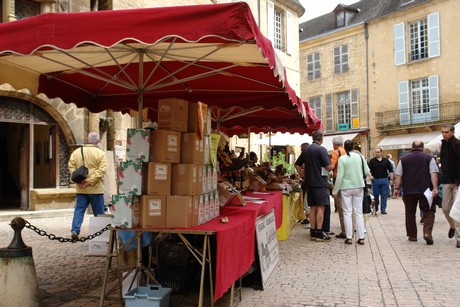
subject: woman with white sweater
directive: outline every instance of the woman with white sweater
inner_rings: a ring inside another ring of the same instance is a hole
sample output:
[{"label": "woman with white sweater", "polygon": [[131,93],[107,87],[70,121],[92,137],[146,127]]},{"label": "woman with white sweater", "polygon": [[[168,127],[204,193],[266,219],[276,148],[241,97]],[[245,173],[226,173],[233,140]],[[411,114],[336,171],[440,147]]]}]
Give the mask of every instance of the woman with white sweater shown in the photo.
[{"label": "woman with white sweater", "polygon": [[332,195],[334,198],[340,190],[342,197],[344,220],[346,235],[345,244],[352,244],[353,231],[352,218],[352,211],[354,210],[355,215],[356,229],[358,238],[357,243],[364,246],[364,238],[365,234],[364,221],[362,209],[363,194],[364,190],[366,177],[371,173],[364,157],[358,152],[353,150],[354,144],[350,139],[344,142],[344,148],[347,154],[340,157],[338,161],[338,172]]}]

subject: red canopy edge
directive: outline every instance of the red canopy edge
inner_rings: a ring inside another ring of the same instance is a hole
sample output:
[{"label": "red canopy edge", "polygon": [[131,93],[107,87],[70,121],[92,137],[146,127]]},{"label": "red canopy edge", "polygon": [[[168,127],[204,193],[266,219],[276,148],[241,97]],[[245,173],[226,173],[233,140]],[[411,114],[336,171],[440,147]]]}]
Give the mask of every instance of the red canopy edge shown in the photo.
[{"label": "red canopy edge", "polygon": [[[321,122],[310,109],[306,103],[305,106],[287,81],[286,74],[284,67],[277,67],[275,52],[271,43],[260,31],[247,3],[236,3],[138,9],[74,13],[47,13],[17,21],[0,24],[0,37],[7,38],[0,40],[0,57],[13,54],[22,55],[39,54],[41,50],[67,50],[81,46],[93,45],[108,48],[120,43],[139,42],[152,45],[161,41],[165,42],[176,39],[186,42],[215,43],[235,42],[255,44],[269,64],[270,68],[282,83],[285,91],[291,103],[297,107],[310,131],[317,129],[321,126]],[[91,110],[103,107],[88,103],[85,107]],[[122,110],[121,103],[115,110]],[[114,98],[114,107],[117,102]],[[47,78],[42,75],[40,79]],[[43,92],[48,95],[48,91]]]}]

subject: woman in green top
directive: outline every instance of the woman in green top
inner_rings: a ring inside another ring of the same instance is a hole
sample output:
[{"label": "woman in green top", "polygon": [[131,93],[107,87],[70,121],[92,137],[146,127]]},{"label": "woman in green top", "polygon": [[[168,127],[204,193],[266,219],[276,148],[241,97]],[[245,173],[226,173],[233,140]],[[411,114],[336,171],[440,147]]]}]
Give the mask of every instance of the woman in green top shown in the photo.
[{"label": "woman in green top", "polygon": [[354,144],[350,139],[344,142],[344,148],[347,154],[341,156],[338,161],[338,171],[334,188],[332,193],[334,198],[340,190],[342,197],[344,220],[346,235],[345,244],[352,244],[353,229],[352,222],[352,211],[354,210],[355,215],[356,227],[358,239],[357,244],[364,245],[364,220],[362,211],[363,189],[365,186],[365,179],[370,173],[369,168],[363,156],[358,152],[353,150]]}]

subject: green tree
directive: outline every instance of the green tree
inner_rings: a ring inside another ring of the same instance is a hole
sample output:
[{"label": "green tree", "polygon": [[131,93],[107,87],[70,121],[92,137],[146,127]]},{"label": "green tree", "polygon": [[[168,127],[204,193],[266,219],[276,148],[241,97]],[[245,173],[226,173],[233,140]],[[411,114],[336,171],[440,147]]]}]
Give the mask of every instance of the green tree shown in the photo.
[{"label": "green tree", "polygon": [[286,161],[286,155],[282,152],[278,152],[278,153],[270,158],[269,159],[268,154],[264,154],[264,161],[269,161],[272,168],[274,168],[278,165],[282,164],[284,169],[286,169],[287,174],[290,175],[296,173],[295,167],[291,164]]}]

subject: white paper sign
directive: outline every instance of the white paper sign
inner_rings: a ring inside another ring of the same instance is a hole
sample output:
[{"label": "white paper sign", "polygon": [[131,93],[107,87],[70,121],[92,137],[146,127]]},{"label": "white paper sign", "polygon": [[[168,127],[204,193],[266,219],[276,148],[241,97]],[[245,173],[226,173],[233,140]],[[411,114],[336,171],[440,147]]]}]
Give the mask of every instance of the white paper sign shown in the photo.
[{"label": "white paper sign", "polygon": [[276,225],[275,221],[274,208],[269,213],[261,217],[256,220],[256,235],[259,259],[262,284],[262,288],[264,289],[266,284],[279,263],[279,257],[278,244],[276,232]]}]

